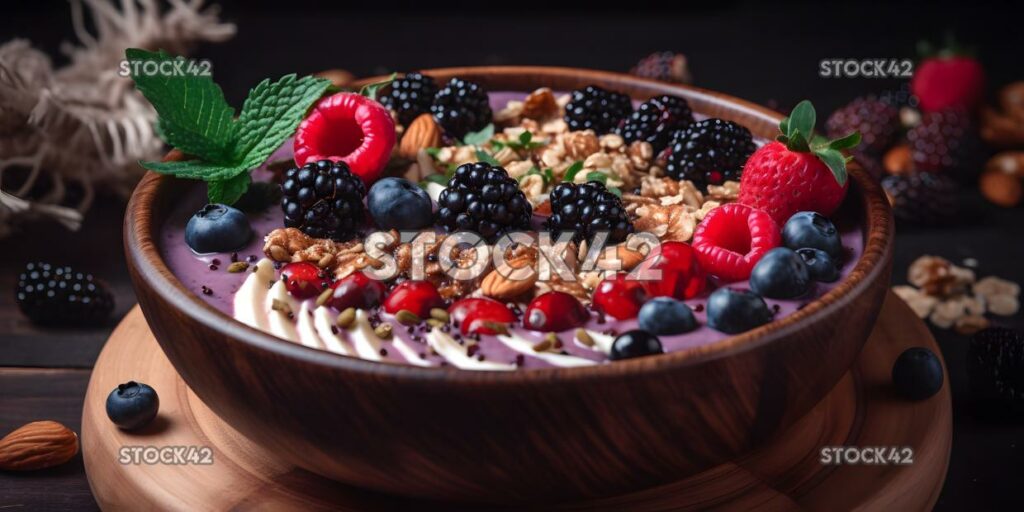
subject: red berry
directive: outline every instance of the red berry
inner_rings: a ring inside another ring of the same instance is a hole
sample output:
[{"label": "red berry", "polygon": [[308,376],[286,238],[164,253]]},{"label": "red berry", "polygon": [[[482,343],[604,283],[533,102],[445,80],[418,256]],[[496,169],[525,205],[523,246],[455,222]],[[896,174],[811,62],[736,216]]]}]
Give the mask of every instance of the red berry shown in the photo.
[{"label": "red berry", "polygon": [[342,311],[350,307],[360,309],[368,309],[379,305],[386,292],[386,287],[383,282],[374,279],[368,276],[363,272],[357,271],[331,285],[333,292],[326,304],[338,311]]},{"label": "red berry", "polygon": [[318,296],[321,293],[329,286],[330,282],[329,278],[325,275],[321,269],[314,264],[309,262],[293,262],[284,266],[281,272],[282,279],[284,279],[287,291],[294,297],[298,299],[304,299]]},{"label": "red berry", "polygon": [[301,167],[307,163],[323,160],[342,161],[369,186],[378,178],[390,158],[396,139],[394,122],[389,112],[377,102],[358,94],[342,92],[322,99],[299,126],[294,139],[294,152],[296,164]]},{"label": "red berry", "polygon": [[696,230],[693,237],[693,248],[702,267],[710,273],[725,281],[736,281],[748,279],[755,264],[770,250],[780,245],[781,241],[780,229],[774,220],[766,213],[742,204],[732,203],[711,210]]},{"label": "red berry", "polygon": [[407,310],[422,318],[428,317],[431,309],[444,307],[444,302],[434,285],[427,281],[410,281],[402,282],[394,288],[384,301],[384,309],[387,313],[395,314],[402,310]]},{"label": "red berry", "polygon": [[515,315],[504,303],[488,298],[464,298],[452,304],[448,311],[452,320],[458,323],[462,332],[466,334],[496,334],[502,329],[501,325],[512,324],[516,319]]},{"label": "red berry", "polygon": [[651,255],[653,263],[649,269],[661,271],[661,276],[659,280],[645,281],[647,291],[650,297],[666,296],[682,300],[693,298],[703,291],[706,281],[706,275],[698,260],[695,252],[690,245],[683,242],[669,241],[661,244]]},{"label": "red berry", "polygon": [[743,170],[738,202],[765,211],[781,226],[797,211],[814,211],[829,217],[840,205],[848,189],[849,179],[841,187],[835,176],[825,163],[811,152],[792,151],[780,142],[771,142],[760,148],[749,158]]},{"label": "red berry", "polygon": [[970,110],[977,106],[983,96],[985,84],[985,75],[981,64],[971,57],[960,55],[953,55],[925,59],[916,67],[911,83],[911,90],[918,99],[920,108],[927,113],[952,108],[959,108]]},{"label": "red berry", "polygon": [[536,331],[557,332],[582,326],[589,319],[589,315],[585,307],[573,296],[565,292],[551,291],[538,296],[531,301],[524,312],[523,323],[525,328]]},{"label": "red berry", "polygon": [[625,274],[616,274],[615,276],[605,279],[598,284],[593,295],[593,302],[596,307],[605,313],[619,320],[631,319],[636,317],[641,307],[648,297],[644,282],[630,278]]}]

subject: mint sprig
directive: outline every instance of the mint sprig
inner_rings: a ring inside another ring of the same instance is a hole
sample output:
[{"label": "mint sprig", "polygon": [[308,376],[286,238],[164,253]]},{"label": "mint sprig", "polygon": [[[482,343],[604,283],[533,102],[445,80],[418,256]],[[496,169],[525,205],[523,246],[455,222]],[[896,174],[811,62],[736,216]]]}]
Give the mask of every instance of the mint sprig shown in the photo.
[{"label": "mint sprig", "polygon": [[[209,202],[231,204],[243,195],[251,182],[249,171],[263,163],[295,130],[314,102],[322,96],[330,84],[328,79],[287,75],[276,81],[264,80],[251,90],[237,119],[234,108],[227,103],[221,89],[208,75],[190,74],[166,75],[143,73],[131,75],[137,88],[158,112],[157,124],[161,139],[195,159],[171,162],[139,162],[143,167],[159,173],[206,181]],[[155,52],[131,48],[126,50],[126,59],[132,63],[132,69],[143,69],[143,62],[172,63],[183,61],[183,57],[170,55],[163,51]]]},{"label": "mint sprig", "polygon": [[848,176],[846,164],[853,158],[844,155],[841,151],[851,149],[857,146],[861,140],[860,132],[855,131],[843,137],[833,140],[815,133],[816,115],[815,109],[809,100],[803,100],[791,112],[789,117],[783,119],[779,126],[781,134],[777,137],[778,141],[786,145],[791,151],[812,153],[824,163],[830,169],[840,186],[845,185]]}]

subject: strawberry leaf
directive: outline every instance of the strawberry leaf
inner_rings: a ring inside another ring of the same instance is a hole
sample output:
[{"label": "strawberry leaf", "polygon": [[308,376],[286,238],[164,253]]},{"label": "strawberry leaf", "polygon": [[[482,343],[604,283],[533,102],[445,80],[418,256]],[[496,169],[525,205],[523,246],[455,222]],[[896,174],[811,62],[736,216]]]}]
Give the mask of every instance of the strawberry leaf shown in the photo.
[{"label": "strawberry leaf", "polygon": [[839,150],[828,148],[815,150],[814,153],[832,172],[837,182],[840,186],[844,186],[847,180],[846,158]]},{"label": "strawberry leaf", "polygon": [[209,203],[234,204],[245,193],[251,183],[251,178],[248,172],[241,172],[234,177],[222,180],[207,181],[207,187],[208,199]]},{"label": "strawberry leaf", "polygon": [[857,130],[848,135],[838,139],[831,141],[828,145],[829,148],[837,150],[851,149],[857,146],[861,141],[861,135]]},{"label": "strawberry leaf", "polygon": [[790,138],[792,139],[794,135],[798,133],[803,135],[805,141],[812,138],[816,121],[816,114],[814,108],[809,100],[802,100],[792,111],[789,118]]},{"label": "strawberry leaf", "polygon": [[381,81],[370,83],[360,88],[359,93],[361,95],[376,101],[379,90],[391,84],[397,78],[397,73],[392,73],[389,77]]}]

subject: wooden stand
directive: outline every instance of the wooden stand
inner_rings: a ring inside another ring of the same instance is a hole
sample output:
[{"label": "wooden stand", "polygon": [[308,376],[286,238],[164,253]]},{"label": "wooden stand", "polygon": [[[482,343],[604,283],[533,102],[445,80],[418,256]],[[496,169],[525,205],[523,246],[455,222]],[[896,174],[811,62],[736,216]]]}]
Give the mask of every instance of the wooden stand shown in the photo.
[{"label": "wooden stand", "polygon": [[[889,375],[896,356],[908,347],[923,346],[940,353],[926,326],[898,299],[890,293],[873,332],[857,362],[820,404],[783,434],[740,459],[674,483],[626,495],[578,503],[543,506],[547,510],[694,510],[712,507],[731,510],[852,510],[923,510],[932,508],[942,487],[949,458],[952,428],[951,400],[948,384],[934,397],[920,402],[903,401],[892,392]],[[87,474],[97,502],[105,509],[214,510],[240,509],[295,510],[393,510],[460,509],[448,504],[422,503],[348,487],[281,462],[225,424],[196,397],[176,373],[153,338],[139,309],[131,311],[112,335],[97,362],[87,392],[82,421],[82,446]],[[149,383],[161,394],[160,415],[143,432],[129,433],[118,430],[105,416],[105,397],[119,383],[130,380]],[[913,451],[913,463],[908,465],[823,465],[820,458],[823,446],[876,447],[910,447]],[[122,446],[193,446],[211,448],[213,464],[120,464]]]}]

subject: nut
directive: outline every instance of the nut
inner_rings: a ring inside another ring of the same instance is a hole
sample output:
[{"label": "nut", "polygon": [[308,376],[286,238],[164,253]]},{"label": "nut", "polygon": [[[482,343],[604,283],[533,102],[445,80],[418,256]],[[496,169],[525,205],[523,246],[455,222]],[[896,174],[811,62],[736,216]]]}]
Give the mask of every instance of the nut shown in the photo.
[{"label": "nut", "polygon": [[883,158],[883,166],[888,173],[898,175],[906,174],[912,171],[913,167],[913,161],[911,157],[911,151],[909,146],[905,144],[901,144],[894,147],[887,151]]},{"label": "nut", "polygon": [[978,315],[969,315],[959,318],[954,325],[954,330],[961,335],[972,335],[977,332],[988,327],[991,323],[984,316]]},{"label": "nut", "polygon": [[67,462],[77,454],[79,447],[79,440],[77,434],[63,425],[53,421],[36,421],[25,425],[15,430],[0,440],[0,470],[24,471],[41,469],[56,466]]},{"label": "nut", "polygon": [[927,318],[938,303],[938,299],[934,297],[930,296],[911,286],[895,286],[892,290],[898,296],[910,307],[919,318]]},{"label": "nut", "polygon": [[334,87],[341,88],[347,88],[355,79],[354,75],[349,71],[342,69],[331,69],[316,73],[314,76],[328,79]]},{"label": "nut", "polygon": [[988,304],[989,312],[996,315],[1003,316],[1011,316],[1017,313],[1020,309],[1020,304],[1017,297],[1010,295],[996,295],[988,298]]},{"label": "nut", "polygon": [[338,316],[336,320],[336,324],[341,328],[346,329],[353,325],[356,317],[356,311],[354,307],[349,307],[342,311]]},{"label": "nut", "polygon": [[983,196],[991,202],[999,206],[1010,208],[1020,204],[1024,191],[1020,178],[997,169],[989,169],[982,174],[979,181],[979,187]]},{"label": "nut", "polygon": [[435,147],[439,145],[441,141],[441,129],[436,123],[432,115],[428,114],[421,114],[409,125],[401,139],[398,152],[400,156],[410,159],[415,159],[419,150],[431,147]]},{"label": "nut", "polygon": [[502,275],[502,271],[495,269],[486,275],[481,283],[481,294],[499,300],[507,300],[519,297],[533,290],[538,278],[537,273],[533,270],[526,277],[520,276],[521,272],[515,270],[529,265],[533,262],[531,257],[520,257],[508,262],[509,269],[503,269],[506,275]]},{"label": "nut", "polygon": [[557,115],[560,109],[554,96],[550,88],[538,88],[524,99],[521,115],[526,118],[541,120]]}]

